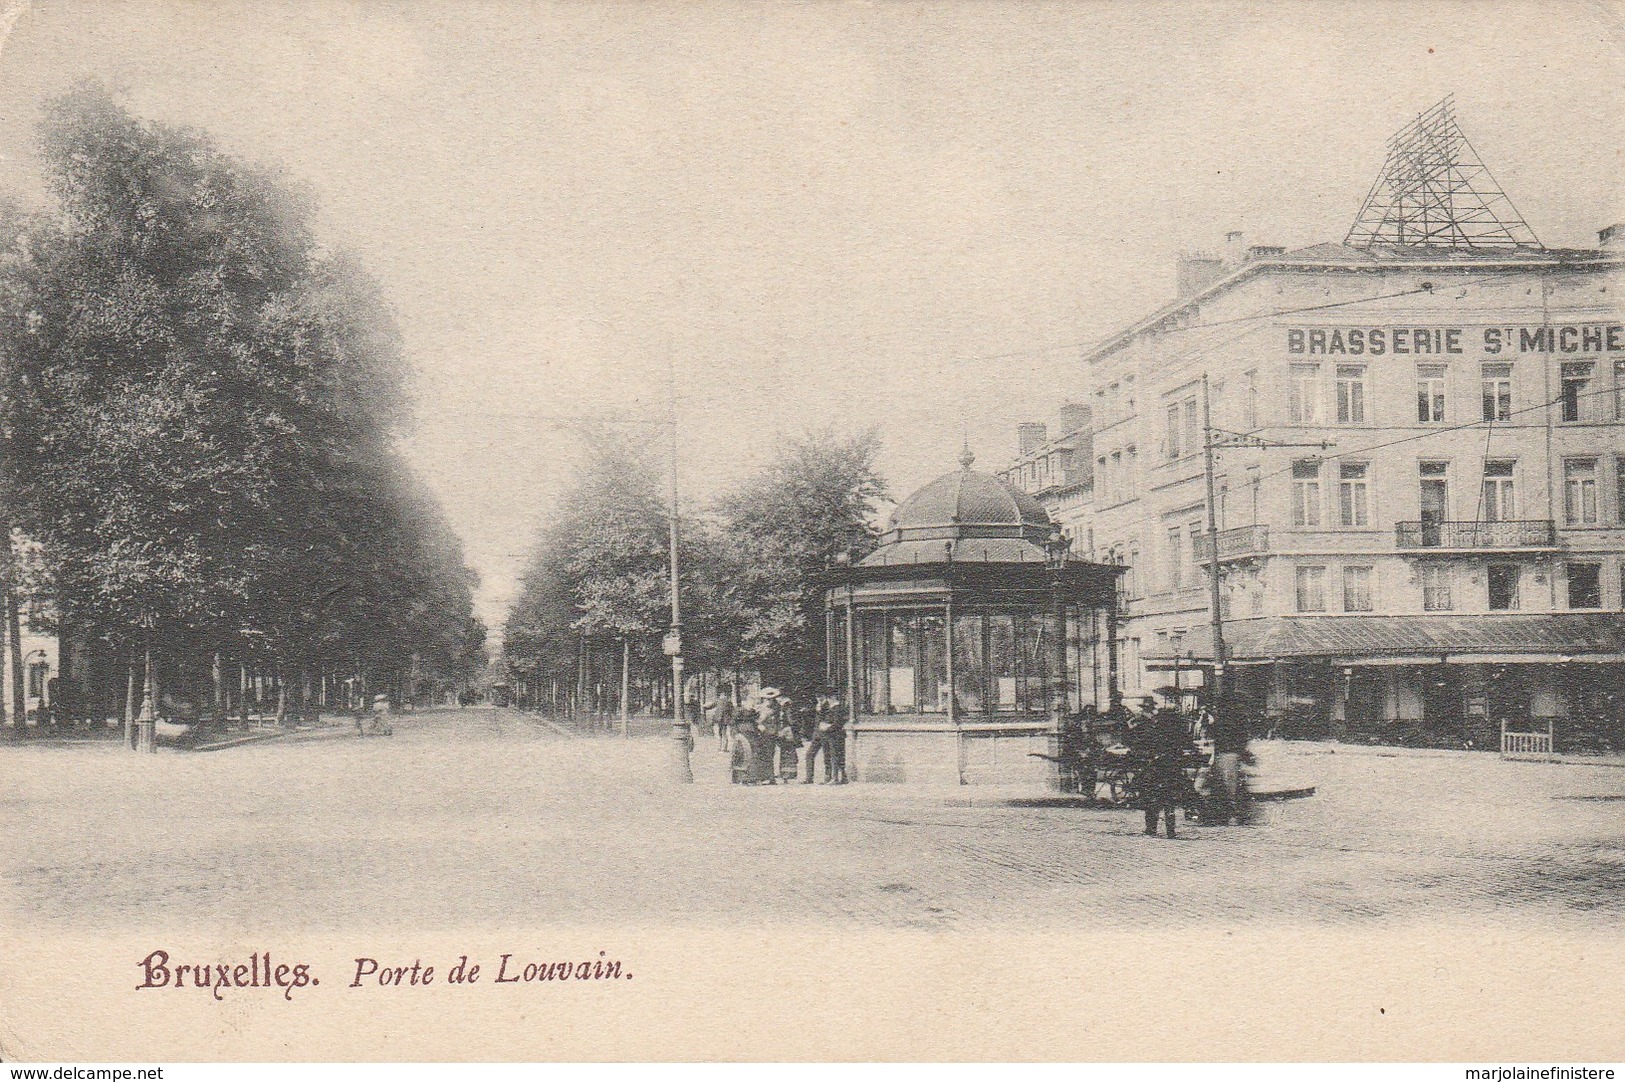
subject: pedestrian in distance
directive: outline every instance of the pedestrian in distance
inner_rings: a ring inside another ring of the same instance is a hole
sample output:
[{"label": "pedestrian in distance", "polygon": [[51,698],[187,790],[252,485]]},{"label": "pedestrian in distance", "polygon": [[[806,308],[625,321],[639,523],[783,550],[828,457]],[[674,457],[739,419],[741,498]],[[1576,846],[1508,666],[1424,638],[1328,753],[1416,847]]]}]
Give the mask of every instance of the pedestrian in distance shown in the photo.
[{"label": "pedestrian in distance", "polygon": [[1214,753],[1209,785],[1209,800],[1202,820],[1205,825],[1245,825],[1252,822],[1252,812],[1243,767],[1252,761],[1246,724],[1238,711],[1226,709],[1213,719],[1212,730]]},{"label": "pedestrian in distance", "polygon": [[798,775],[798,754],[801,743],[801,735],[794,702],[782,696],[777,702],[778,726],[776,733],[778,744],[778,777],[783,784],[793,784]]},{"label": "pedestrian in distance", "polygon": [[731,748],[737,713],[731,685],[724,685],[719,689],[716,704],[715,726],[719,745],[725,752]]},{"label": "pedestrian in distance", "polygon": [[821,752],[823,757],[824,774],[823,781],[828,784],[832,777],[832,769],[827,737],[831,730],[830,715],[834,709],[835,699],[831,694],[819,694],[814,708],[811,731],[804,750],[805,763],[804,784],[814,784],[815,764]]},{"label": "pedestrian in distance", "polygon": [[752,779],[755,784],[771,784],[776,781],[775,758],[778,742],[777,689],[766,688],[757,702],[755,725],[752,737],[753,756]]},{"label": "pedestrian in distance", "polygon": [[1182,718],[1174,711],[1164,711],[1143,720],[1129,732],[1128,743],[1138,804],[1145,814],[1145,834],[1155,836],[1161,819],[1168,839],[1176,837],[1176,809],[1180,804],[1190,804],[1190,783],[1184,771],[1185,760],[1193,749]]},{"label": "pedestrian in distance", "polygon": [[751,730],[741,724],[730,736],[730,777],[733,784],[753,784],[753,770],[756,756]]}]

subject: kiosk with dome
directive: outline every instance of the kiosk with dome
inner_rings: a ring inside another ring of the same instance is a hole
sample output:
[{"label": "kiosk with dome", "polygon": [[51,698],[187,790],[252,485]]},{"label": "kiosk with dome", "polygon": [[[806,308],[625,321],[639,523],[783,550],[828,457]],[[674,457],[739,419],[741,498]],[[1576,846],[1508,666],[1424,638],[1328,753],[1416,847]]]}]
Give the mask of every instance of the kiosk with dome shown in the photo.
[{"label": "kiosk with dome", "polygon": [[840,562],[831,568],[826,589],[827,681],[848,705],[849,768],[855,781],[961,783],[1054,781],[1055,751],[1063,718],[1087,705],[1106,711],[1117,699],[1115,633],[1118,568],[1079,559],[1037,500],[991,475],[970,469],[974,458],[966,451],[961,468],[923,486],[897,507],[878,548],[858,562]]}]

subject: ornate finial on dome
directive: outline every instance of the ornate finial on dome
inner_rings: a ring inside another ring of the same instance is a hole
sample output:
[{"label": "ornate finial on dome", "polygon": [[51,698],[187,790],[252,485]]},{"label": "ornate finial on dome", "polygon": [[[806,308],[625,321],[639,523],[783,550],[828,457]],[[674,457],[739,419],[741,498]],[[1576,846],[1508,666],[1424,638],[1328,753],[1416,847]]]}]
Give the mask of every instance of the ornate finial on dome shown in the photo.
[{"label": "ornate finial on dome", "polygon": [[963,469],[968,470],[970,469],[975,460],[974,454],[971,450],[967,438],[964,445],[959,461]]}]

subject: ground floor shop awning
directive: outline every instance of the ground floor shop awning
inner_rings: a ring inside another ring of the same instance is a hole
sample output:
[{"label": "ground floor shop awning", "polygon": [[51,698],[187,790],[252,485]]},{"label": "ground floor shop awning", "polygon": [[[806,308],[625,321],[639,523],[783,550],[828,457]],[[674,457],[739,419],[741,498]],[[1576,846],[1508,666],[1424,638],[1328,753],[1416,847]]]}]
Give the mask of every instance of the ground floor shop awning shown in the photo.
[{"label": "ground floor shop awning", "polygon": [[[1625,615],[1618,613],[1561,613],[1551,614],[1436,615],[1402,616],[1273,617],[1226,621],[1223,629],[1229,661],[1240,665],[1287,661],[1317,661],[1337,664],[1518,663],[1625,662]],[[1206,662],[1212,659],[1211,627],[1193,627],[1180,644],[1178,657]],[[1144,658],[1162,668],[1173,663],[1173,650],[1148,648]]]}]

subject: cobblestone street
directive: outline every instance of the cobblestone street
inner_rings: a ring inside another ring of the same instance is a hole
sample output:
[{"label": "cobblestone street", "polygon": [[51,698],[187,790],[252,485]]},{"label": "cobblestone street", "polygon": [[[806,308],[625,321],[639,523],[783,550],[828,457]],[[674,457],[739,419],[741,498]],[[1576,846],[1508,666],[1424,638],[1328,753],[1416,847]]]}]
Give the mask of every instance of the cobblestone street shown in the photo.
[{"label": "cobblestone street", "polygon": [[1263,745],[1262,772],[1319,787],[1315,798],[1267,806],[1261,826],[1225,829],[1189,827],[1174,841],[1142,837],[1136,813],[1058,806],[1039,793],[869,785],[739,788],[725,784],[725,758],[704,738],[694,754],[695,786],[665,785],[668,745],[651,727],[628,741],[609,735],[572,737],[516,711],[470,710],[398,718],[392,739],[283,740],[208,754],[167,752],[140,759],[109,743],[4,748],[7,910],[33,924],[84,931],[158,926],[319,931],[365,923],[428,927],[649,919],[701,926],[760,925],[785,919],[890,928],[1105,926],[1160,922],[1426,923],[1442,919],[1579,927],[1625,910],[1624,769],[1505,761],[1489,755],[1394,753],[1313,745]]}]

